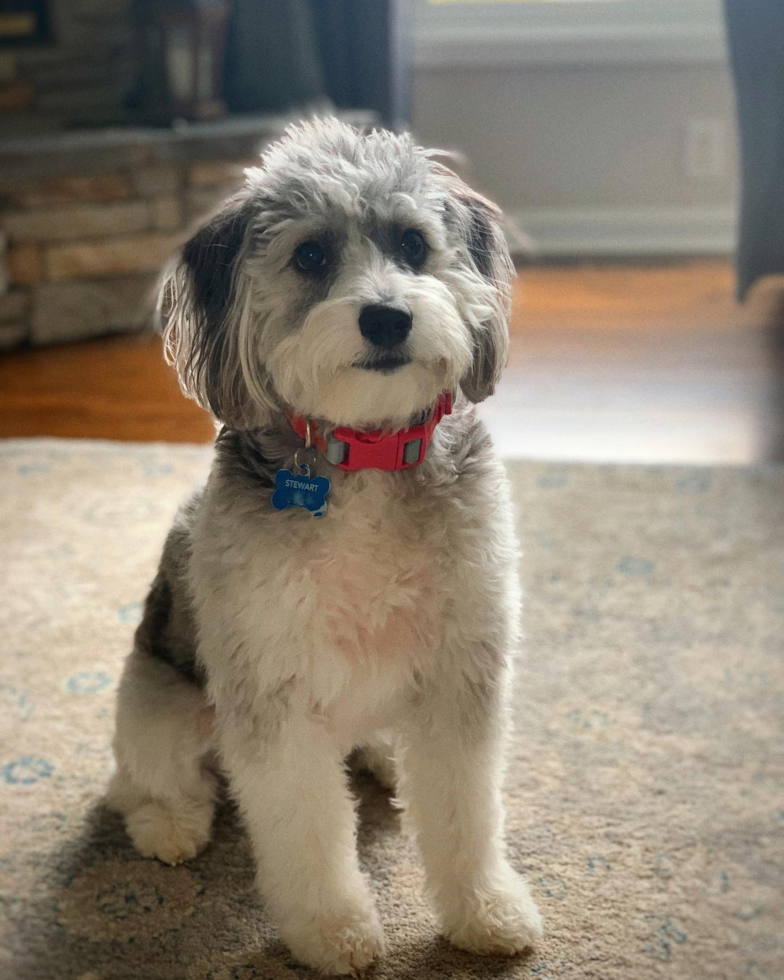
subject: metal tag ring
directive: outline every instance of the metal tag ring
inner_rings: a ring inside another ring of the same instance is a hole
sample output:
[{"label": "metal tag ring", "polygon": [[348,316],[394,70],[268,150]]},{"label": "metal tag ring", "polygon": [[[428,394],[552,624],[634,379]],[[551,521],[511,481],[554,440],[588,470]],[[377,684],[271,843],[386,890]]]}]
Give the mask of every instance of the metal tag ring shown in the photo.
[{"label": "metal tag ring", "polygon": [[300,470],[308,469],[313,466],[316,462],[317,457],[315,449],[311,446],[306,446],[296,450],[294,456],[294,463]]}]

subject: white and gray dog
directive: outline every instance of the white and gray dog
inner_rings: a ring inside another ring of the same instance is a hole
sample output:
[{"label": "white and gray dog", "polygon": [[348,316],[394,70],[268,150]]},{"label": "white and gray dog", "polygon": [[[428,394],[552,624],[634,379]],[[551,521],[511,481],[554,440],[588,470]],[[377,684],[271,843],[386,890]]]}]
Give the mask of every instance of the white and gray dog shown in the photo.
[{"label": "white and gray dog", "polygon": [[[215,794],[214,759],[219,759],[251,836],[262,897],[297,959],[328,974],[356,973],[384,951],[382,928],[356,854],[355,812],[344,760],[355,749],[386,781],[392,780],[418,838],[429,892],[444,934],[457,946],[477,952],[515,954],[541,936],[541,920],[527,888],[505,855],[502,798],[503,755],[511,665],[519,639],[518,553],[505,474],[473,405],[491,394],[507,355],[510,264],[496,209],[406,136],[379,131],[364,135],[332,119],[295,126],[248,171],[244,189],[186,245],[163,287],[166,346],[186,392],[222,422],[209,483],[177,515],[121,683],[114,748],[118,767],[109,792],[139,853],[173,864],[194,857],[209,841]],[[310,507],[307,495],[329,479],[326,507]]]}]

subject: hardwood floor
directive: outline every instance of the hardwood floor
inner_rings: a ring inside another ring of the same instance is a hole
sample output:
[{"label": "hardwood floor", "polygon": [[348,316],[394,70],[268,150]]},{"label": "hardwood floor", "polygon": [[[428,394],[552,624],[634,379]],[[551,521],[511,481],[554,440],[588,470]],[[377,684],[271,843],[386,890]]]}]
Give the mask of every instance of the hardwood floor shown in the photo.
[{"label": "hardwood floor", "polygon": [[[761,284],[743,307],[733,300],[733,274],[728,261],[712,260],[653,265],[540,266],[522,269],[515,288],[510,365],[495,397],[481,407],[503,452],[510,455],[557,459],[746,463],[784,460],[784,286],[776,280]],[[210,417],[182,398],[171,370],[163,362],[157,337],[123,337],[6,355],[0,358],[0,437],[46,435],[135,440],[202,442],[213,437]]]},{"label": "hardwood floor", "polygon": [[155,335],[108,338],[69,345],[22,351],[0,358],[0,437],[44,435],[146,441],[203,442],[213,438],[214,430],[210,416],[195,406],[181,394],[173,371],[163,360],[160,338]]},{"label": "hardwood floor", "polygon": [[508,454],[558,459],[613,460],[649,462],[742,463],[784,460],[784,286],[776,279],[760,284],[742,307],[734,299],[734,275],[728,261],[705,261],[659,266],[556,267],[522,271],[515,300],[514,333],[510,367],[486,412],[497,440]]}]

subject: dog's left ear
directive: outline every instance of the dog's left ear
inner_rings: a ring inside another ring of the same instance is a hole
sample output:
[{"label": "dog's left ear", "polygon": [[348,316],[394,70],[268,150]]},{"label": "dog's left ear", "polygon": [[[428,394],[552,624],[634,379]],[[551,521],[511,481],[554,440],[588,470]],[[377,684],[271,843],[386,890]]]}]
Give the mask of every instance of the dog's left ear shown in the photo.
[{"label": "dog's left ear", "polygon": [[462,391],[472,402],[479,403],[491,395],[506,363],[508,354],[508,323],[511,295],[510,281],[514,270],[501,226],[501,211],[495,204],[475,192],[447,167],[436,163],[437,169],[446,181],[451,194],[447,202],[448,217],[453,221],[463,239],[468,256],[478,273],[491,288],[491,295],[489,315],[483,317],[474,332],[474,356],[471,368],[461,382]]}]

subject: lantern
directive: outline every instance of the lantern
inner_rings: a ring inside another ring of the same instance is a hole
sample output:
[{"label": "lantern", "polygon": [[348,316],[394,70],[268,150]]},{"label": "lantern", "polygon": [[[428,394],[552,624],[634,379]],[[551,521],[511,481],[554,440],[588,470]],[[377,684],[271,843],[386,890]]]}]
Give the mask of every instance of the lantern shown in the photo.
[{"label": "lantern", "polygon": [[137,6],[142,44],[141,104],[144,114],[150,121],[167,123],[176,118],[195,120],[213,119],[225,114],[226,108],[222,99],[223,67],[227,21],[230,9],[229,0],[138,0]]}]

